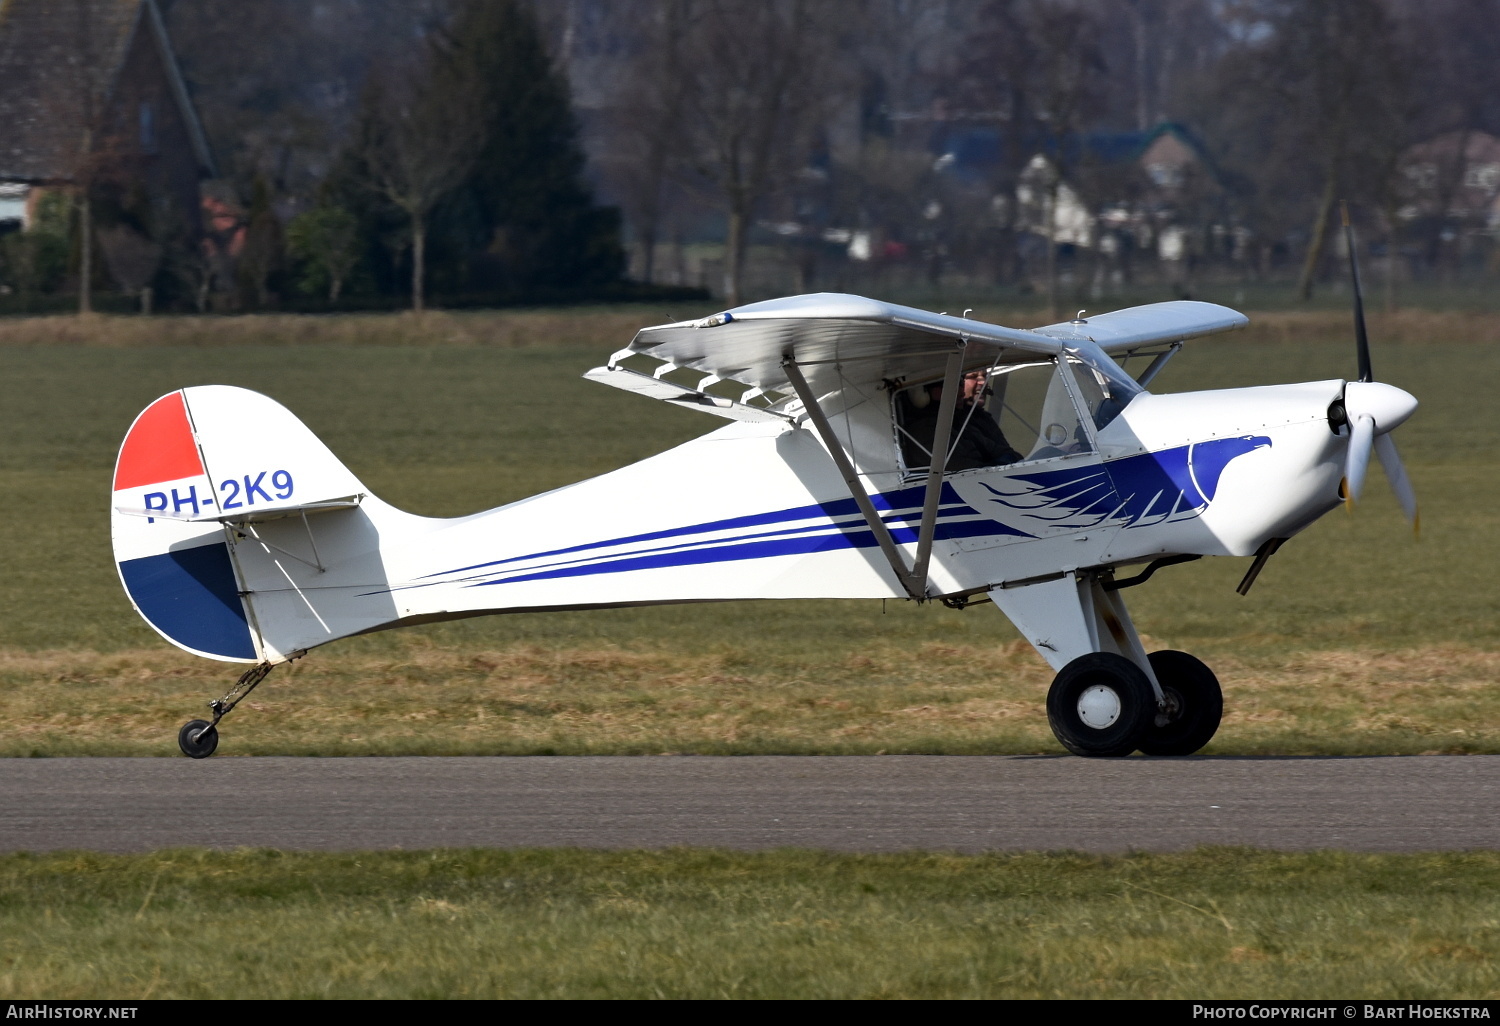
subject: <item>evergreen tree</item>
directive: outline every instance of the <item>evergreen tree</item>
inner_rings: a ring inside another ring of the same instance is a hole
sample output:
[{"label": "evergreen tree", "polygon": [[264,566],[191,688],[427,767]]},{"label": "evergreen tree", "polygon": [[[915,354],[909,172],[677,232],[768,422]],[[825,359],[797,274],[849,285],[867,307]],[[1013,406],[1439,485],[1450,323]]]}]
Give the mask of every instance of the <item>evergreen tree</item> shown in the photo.
[{"label": "evergreen tree", "polygon": [[482,141],[471,173],[445,204],[447,242],[462,241],[469,287],[476,290],[597,285],[617,279],[624,266],[617,209],[598,207],[584,178],[584,160],[565,76],[550,60],[530,7],[515,0],[463,0],[447,30],[446,59],[466,66],[451,79],[471,84],[479,93],[475,107],[482,122]]},{"label": "evergreen tree", "polygon": [[[357,221],[361,263],[378,292],[399,293],[424,278],[438,294],[538,295],[554,289],[573,291],[618,280],[624,268],[618,211],[596,205],[584,175],[584,159],[565,77],[551,62],[529,5],[517,0],[455,0],[450,18],[427,34],[420,51],[402,69],[396,61],[367,85],[354,136],[323,183],[319,201],[349,211]],[[411,175],[390,173],[422,159],[461,171],[455,183],[424,191],[419,219],[390,189],[397,178],[407,185]],[[443,157],[460,124],[469,151],[461,162]],[[422,230],[425,272],[417,274],[416,227]],[[394,148],[408,159],[393,161],[390,141],[412,143]],[[411,116],[402,117],[401,98],[410,97]]]}]

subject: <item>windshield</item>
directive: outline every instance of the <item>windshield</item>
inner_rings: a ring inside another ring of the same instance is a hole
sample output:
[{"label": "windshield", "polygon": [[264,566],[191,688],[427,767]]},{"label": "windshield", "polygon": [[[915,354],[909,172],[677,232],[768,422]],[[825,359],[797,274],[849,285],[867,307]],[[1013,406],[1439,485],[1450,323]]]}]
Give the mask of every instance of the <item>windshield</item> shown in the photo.
[{"label": "windshield", "polygon": [[1096,429],[1102,429],[1114,419],[1134,397],[1145,390],[1100,349],[1091,343],[1067,347],[1066,351],[1067,363],[1072,369],[1083,399],[1093,419]]}]

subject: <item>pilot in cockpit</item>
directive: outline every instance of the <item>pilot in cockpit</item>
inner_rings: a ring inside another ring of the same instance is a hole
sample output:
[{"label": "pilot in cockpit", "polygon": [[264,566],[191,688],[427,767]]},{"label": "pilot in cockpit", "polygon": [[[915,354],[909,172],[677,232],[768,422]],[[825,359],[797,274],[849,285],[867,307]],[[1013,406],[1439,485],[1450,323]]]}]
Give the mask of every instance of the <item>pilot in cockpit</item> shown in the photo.
[{"label": "pilot in cockpit", "polygon": [[[983,407],[988,394],[987,372],[975,371],[965,375],[960,383],[962,392],[956,404],[948,448],[952,451],[945,469],[954,471],[1005,465],[1021,461],[1025,457],[1009,444],[996,421]],[[940,381],[919,389],[903,424],[906,431],[925,448],[929,446],[935,434],[943,387]],[[908,455],[908,465],[927,460],[917,460]]]}]

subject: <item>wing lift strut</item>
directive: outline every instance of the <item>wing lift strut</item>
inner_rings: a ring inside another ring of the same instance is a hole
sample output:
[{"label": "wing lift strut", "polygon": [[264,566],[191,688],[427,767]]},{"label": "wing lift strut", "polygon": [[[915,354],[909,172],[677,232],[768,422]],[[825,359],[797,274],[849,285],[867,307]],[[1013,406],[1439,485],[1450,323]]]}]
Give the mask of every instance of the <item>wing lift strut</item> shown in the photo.
[{"label": "wing lift strut", "polygon": [[[840,473],[883,554],[908,595],[919,602],[927,601],[930,560],[942,490],[942,476],[951,452],[951,446],[935,441],[950,439],[966,346],[966,341],[960,340],[948,355],[934,436],[933,457],[927,476],[915,558],[910,568],[897,547],[886,524],[860,481],[849,455],[819,404],[799,366],[791,355],[784,356],[781,366]],[[936,456],[940,447],[943,453],[941,462]]]}]

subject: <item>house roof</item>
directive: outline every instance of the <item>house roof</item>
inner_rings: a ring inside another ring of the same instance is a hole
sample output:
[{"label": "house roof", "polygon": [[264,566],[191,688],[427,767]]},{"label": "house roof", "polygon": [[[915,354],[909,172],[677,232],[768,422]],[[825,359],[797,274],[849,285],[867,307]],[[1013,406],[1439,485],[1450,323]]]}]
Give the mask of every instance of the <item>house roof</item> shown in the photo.
[{"label": "house roof", "polygon": [[187,124],[199,166],[211,175],[213,166],[205,138],[185,88],[155,0],[0,0],[0,180],[40,182],[69,180],[75,172],[85,144],[87,123],[105,110],[127,55],[141,32],[150,34],[162,59],[171,90]]}]

